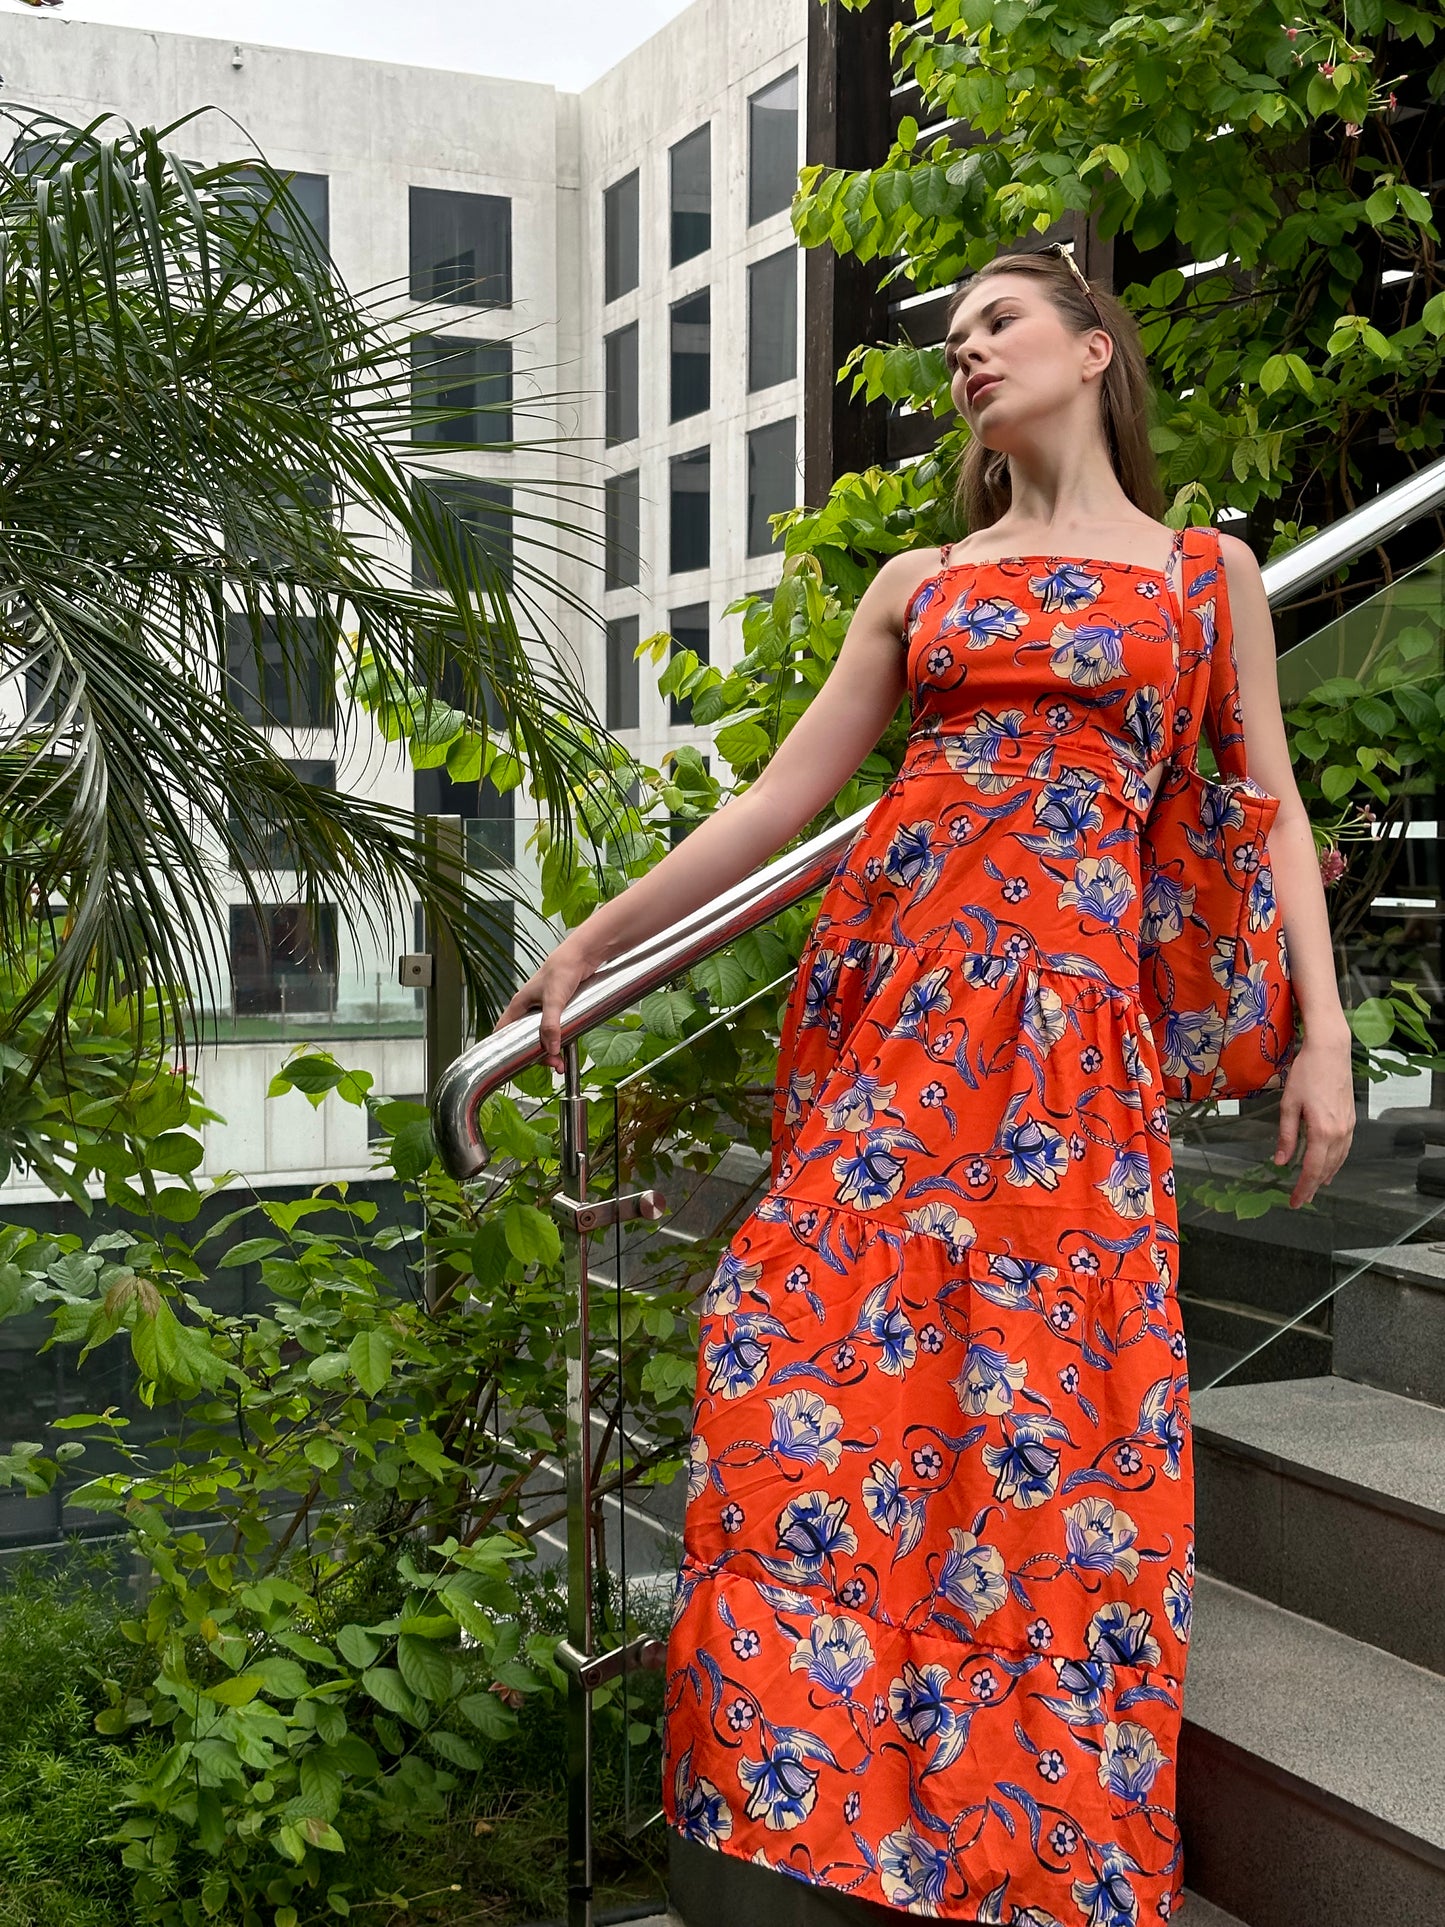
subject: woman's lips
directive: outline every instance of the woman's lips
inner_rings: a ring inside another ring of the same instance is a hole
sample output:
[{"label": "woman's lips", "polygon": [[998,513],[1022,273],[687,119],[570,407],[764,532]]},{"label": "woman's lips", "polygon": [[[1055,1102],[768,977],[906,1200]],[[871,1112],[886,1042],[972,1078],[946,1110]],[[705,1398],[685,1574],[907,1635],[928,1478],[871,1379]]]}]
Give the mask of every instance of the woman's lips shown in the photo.
[{"label": "woman's lips", "polygon": [[968,397],[971,406],[976,405],[981,397],[998,384],[1002,377],[984,377],[976,379],[976,383],[970,385]]}]

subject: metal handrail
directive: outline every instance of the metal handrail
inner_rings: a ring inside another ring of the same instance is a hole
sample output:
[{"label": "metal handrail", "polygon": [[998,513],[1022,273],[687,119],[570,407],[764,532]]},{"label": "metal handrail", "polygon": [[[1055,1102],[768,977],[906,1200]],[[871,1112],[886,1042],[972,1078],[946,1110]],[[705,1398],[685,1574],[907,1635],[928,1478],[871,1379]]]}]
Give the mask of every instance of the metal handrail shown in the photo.
[{"label": "metal handrail", "polygon": [[[870,804],[744,878],[664,931],[658,932],[603,965],[581,987],[561,1015],[561,1044],[635,1003],[642,996],[807,895],[829,876],[870,813]],[[1261,571],[1270,607],[1278,607],[1413,521],[1445,504],[1445,458],[1441,458],[1264,565]],[[485,1097],[523,1069],[540,1060],[540,1013],[530,1013],[481,1039],[455,1059],[438,1080],[432,1099],[433,1131],[441,1159],[455,1179],[479,1177],[490,1157],[477,1125],[478,1110]]]}]

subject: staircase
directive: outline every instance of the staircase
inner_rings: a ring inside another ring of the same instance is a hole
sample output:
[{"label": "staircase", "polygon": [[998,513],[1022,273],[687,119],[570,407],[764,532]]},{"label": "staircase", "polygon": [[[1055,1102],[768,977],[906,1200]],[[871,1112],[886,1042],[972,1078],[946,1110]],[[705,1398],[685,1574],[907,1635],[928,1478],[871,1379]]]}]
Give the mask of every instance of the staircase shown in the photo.
[{"label": "staircase", "polygon": [[1445,1918],[1445,1247],[1418,1244],[1335,1253],[1345,1283],[1334,1304],[1332,1371],[1315,1376],[1220,1386],[1194,1393],[1198,1573],[1178,1785],[1189,1878],[1198,1891],[1251,1927],[1438,1927]]}]

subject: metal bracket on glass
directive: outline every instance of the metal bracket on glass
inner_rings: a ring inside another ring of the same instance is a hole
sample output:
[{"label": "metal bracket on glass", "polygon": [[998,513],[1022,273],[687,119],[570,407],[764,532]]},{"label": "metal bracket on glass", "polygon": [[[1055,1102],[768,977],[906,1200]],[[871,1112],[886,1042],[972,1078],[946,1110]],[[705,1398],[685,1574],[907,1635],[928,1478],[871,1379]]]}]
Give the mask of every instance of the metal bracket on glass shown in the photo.
[{"label": "metal bracket on glass", "polygon": [[588,1233],[633,1219],[657,1220],[665,1213],[666,1203],[661,1193],[653,1189],[646,1189],[639,1192],[595,1200],[573,1198],[562,1192],[554,1193],[550,1202],[558,1215],[563,1215],[577,1233]]},{"label": "metal bracket on glass", "polygon": [[630,1669],[661,1670],[666,1662],[666,1642],[649,1636],[642,1636],[626,1645],[598,1654],[583,1654],[565,1639],[558,1642],[556,1654],[559,1664],[578,1679],[585,1690],[590,1692]]}]

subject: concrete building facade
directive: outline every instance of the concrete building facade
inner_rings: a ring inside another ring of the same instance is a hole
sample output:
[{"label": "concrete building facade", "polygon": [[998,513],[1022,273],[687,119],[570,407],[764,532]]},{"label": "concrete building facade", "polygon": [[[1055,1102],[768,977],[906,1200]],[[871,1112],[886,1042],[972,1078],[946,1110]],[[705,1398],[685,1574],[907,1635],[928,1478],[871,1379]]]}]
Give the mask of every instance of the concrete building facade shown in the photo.
[{"label": "concrete building facade", "polygon": [[[707,752],[707,733],[655,688],[657,669],[632,657],[638,641],[666,630],[701,657],[726,666],[740,648],[740,619],[723,613],[737,596],[775,583],[780,565],[766,516],[801,499],[801,266],[787,212],[801,157],[808,0],[699,0],[579,96],[539,84],[99,25],[49,14],[0,17],[1,100],[81,122],[108,113],[160,127],[207,109],[171,138],[176,151],[205,164],[257,151],[285,172],[352,290],[393,301],[408,330],[424,302],[426,330],[481,397],[511,394],[514,447],[496,447],[480,414],[477,447],[444,463],[475,478],[477,499],[554,511],[607,532],[606,554],[553,555],[516,529],[517,567],[538,574],[537,620],[560,638],[600,715],[650,763],[687,741]],[[407,928],[385,949],[339,931],[329,956],[278,982],[273,957],[285,928],[284,879],[278,883],[277,923],[257,928],[232,877],[229,943],[246,987],[212,986],[223,1040],[198,1063],[200,1089],[225,1122],[207,1127],[204,1173],[238,1172],[268,1189],[364,1175],[371,1168],[363,1116],[327,1103],[325,1123],[297,1097],[266,1101],[266,1085],[291,1046],[318,1037],[394,1095],[419,1095],[424,1081],[419,994],[396,985],[395,954],[417,944]],[[324,781],[417,809],[459,810],[476,820],[474,845],[529,871],[530,797],[460,796],[435,777],[418,778],[360,715],[289,716],[277,746]]]}]

